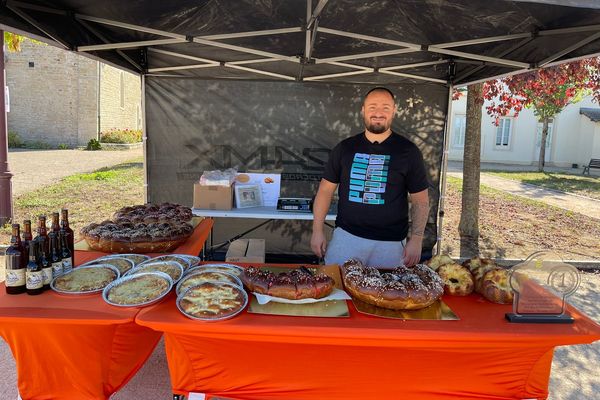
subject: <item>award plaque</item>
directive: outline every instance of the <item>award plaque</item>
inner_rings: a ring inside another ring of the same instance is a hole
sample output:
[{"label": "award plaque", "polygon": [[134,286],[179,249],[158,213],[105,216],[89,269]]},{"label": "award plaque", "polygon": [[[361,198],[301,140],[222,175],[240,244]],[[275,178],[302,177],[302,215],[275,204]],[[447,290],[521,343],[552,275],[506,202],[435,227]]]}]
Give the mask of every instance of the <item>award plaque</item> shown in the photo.
[{"label": "award plaque", "polygon": [[565,263],[559,255],[553,252],[542,251],[534,253],[523,262],[514,266],[510,271],[510,285],[514,293],[513,312],[506,314],[506,319],[511,322],[522,323],[573,323],[573,319],[566,309],[566,298],[575,293],[580,283],[580,275],[578,270],[572,265]]}]

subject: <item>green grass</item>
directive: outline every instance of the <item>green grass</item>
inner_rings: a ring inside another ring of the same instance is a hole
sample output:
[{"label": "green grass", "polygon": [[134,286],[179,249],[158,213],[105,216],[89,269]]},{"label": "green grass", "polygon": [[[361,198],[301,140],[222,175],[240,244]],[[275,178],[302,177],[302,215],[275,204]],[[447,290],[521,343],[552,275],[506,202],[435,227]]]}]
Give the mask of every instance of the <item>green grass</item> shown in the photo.
[{"label": "green grass", "polygon": [[[71,175],[54,184],[18,196],[13,199],[14,215],[14,221],[21,223],[25,219],[31,219],[35,227],[38,215],[44,214],[48,216],[64,207],[69,209],[69,215],[70,223],[77,236],[80,229],[91,222],[100,222],[111,217],[116,210],[124,206],[143,203],[143,169],[142,158],[139,157],[128,162],[89,173]],[[8,243],[10,239],[10,230],[7,226],[0,230],[0,243]]]},{"label": "green grass", "polygon": [[484,171],[486,173],[507,179],[516,180],[521,182],[546,188],[580,195],[596,199],[600,199],[600,179],[599,177],[570,174],[565,173],[543,172],[525,172],[517,171],[513,172],[501,171]]},{"label": "green grass", "polygon": [[[554,207],[546,203],[536,200],[520,196],[515,195],[484,185],[480,185],[480,197],[483,196],[502,199],[517,202],[526,205],[541,207]],[[454,189],[460,194],[462,194],[462,179],[448,176],[447,181],[448,186]]]}]

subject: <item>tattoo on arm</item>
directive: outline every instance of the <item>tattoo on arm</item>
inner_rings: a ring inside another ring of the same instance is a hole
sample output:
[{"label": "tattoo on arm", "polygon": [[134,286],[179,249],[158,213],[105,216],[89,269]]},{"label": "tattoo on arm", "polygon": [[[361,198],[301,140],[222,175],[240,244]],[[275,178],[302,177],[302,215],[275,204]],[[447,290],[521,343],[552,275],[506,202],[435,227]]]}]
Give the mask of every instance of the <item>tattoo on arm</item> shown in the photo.
[{"label": "tattoo on arm", "polygon": [[429,206],[428,202],[415,202],[411,204],[411,236],[423,236],[425,228],[427,223],[429,212]]}]

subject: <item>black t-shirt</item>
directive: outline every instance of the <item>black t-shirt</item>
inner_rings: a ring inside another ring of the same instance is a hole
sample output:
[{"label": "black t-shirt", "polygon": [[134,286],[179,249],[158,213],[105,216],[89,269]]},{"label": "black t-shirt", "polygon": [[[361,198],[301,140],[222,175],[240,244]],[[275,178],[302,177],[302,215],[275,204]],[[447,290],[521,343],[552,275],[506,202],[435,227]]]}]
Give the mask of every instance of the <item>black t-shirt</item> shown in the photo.
[{"label": "black t-shirt", "polygon": [[323,179],[338,184],[339,201],[336,225],[354,235],[368,239],[386,241],[400,241],[407,237],[408,229],[408,194],[423,191],[429,187],[421,152],[411,141],[395,133],[388,137],[384,142],[378,144],[370,143],[363,132],[340,142],[332,151],[323,175]]}]

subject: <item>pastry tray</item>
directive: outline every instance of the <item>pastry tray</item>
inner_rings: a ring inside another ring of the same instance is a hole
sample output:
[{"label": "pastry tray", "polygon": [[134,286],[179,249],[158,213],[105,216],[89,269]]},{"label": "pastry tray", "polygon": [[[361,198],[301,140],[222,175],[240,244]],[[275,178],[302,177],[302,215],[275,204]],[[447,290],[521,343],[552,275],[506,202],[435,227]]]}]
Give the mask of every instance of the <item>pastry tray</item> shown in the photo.
[{"label": "pastry tray", "polygon": [[440,299],[435,302],[431,305],[425,308],[418,310],[392,310],[372,305],[357,299],[353,297],[352,301],[357,311],[364,314],[385,318],[410,320],[459,320],[458,316]]}]

